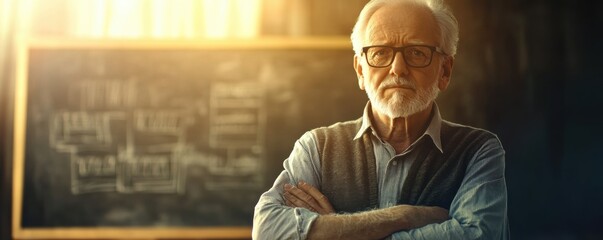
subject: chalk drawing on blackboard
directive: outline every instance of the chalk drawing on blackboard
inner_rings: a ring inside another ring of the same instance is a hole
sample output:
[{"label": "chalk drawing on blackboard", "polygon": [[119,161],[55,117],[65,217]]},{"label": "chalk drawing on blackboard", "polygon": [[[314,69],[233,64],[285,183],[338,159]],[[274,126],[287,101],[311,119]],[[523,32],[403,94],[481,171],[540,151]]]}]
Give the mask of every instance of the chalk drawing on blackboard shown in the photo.
[{"label": "chalk drawing on blackboard", "polygon": [[138,131],[158,133],[172,134],[179,137],[182,133],[191,122],[192,120],[182,113],[182,112],[170,110],[163,110],[159,111],[155,110],[138,110],[134,112],[134,117],[135,129]]},{"label": "chalk drawing on blackboard", "polygon": [[265,109],[262,87],[259,83],[251,82],[229,82],[225,83],[216,83],[212,85],[210,96],[210,130],[209,134],[211,147],[223,149],[252,148],[257,147],[261,144],[262,131]]},{"label": "chalk drawing on blackboard", "polygon": [[79,107],[79,108],[88,110],[103,109],[111,109],[133,107],[137,105],[138,95],[138,90],[136,81],[132,79],[125,81],[115,79],[103,80],[81,80],[69,86],[69,93],[70,105]]},{"label": "chalk drawing on blackboard", "polygon": [[64,152],[75,152],[78,146],[97,146],[101,147],[110,145],[113,138],[110,129],[110,122],[116,120],[124,120],[125,114],[118,112],[96,112],[74,111],[57,111],[51,118],[49,129],[50,129],[50,146]]},{"label": "chalk drawing on blackboard", "polygon": [[211,181],[206,185],[209,190],[226,189],[234,189],[244,187],[259,187],[261,181],[249,181],[241,182],[240,179],[257,174],[260,168],[260,158],[265,148],[263,140],[266,116],[265,94],[263,83],[255,82],[244,82],[228,81],[213,83],[210,90],[209,115],[209,141],[211,148],[225,150],[225,156],[214,156],[209,158],[208,165],[208,171],[213,174],[223,176],[219,181]]},{"label": "chalk drawing on blackboard", "polygon": [[[70,153],[72,181],[72,190],[73,194],[100,191],[135,192],[181,193],[184,185],[180,172],[179,158],[183,155],[180,151],[186,147],[184,140],[184,130],[191,121],[188,117],[173,111],[141,110],[132,112],[99,112],[89,113],[80,111],[74,112],[63,111],[55,113],[50,124],[50,140],[51,146],[60,152]],[[128,125],[128,119],[133,119],[134,131],[115,131]]]},{"label": "chalk drawing on blackboard", "polygon": [[[261,170],[260,162],[265,150],[263,138],[265,127],[266,111],[264,87],[262,83],[254,82],[222,82],[212,83],[209,92],[208,113],[204,115],[194,115],[192,109],[155,106],[143,107],[144,103],[153,102],[142,99],[151,95],[144,92],[151,88],[141,86],[135,79],[119,80],[113,79],[105,80],[86,80],[70,85],[68,106],[55,111],[50,122],[50,145],[59,152],[68,153],[71,161],[71,190],[73,194],[97,192],[138,193],[173,193],[184,194],[186,190],[186,169],[193,165],[201,167],[207,171],[205,186],[208,190],[223,191],[245,187],[255,188],[262,184],[257,174]],[[209,149],[197,150],[186,140],[189,127],[197,121],[208,121],[196,118],[201,117],[209,117],[208,136]]]},{"label": "chalk drawing on blackboard", "polygon": [[118,159],[121,161],[121,167],[117,177],[117,192],[126,193],[140,192],[155,193],[175,193],[184,194],[184,179],[182,175],[181,162],[178,152],[178,146],[173,149],[162,151],[157,151],[149,153],[136,153],[133,151],[120,151]]},{"label": "chalk drawing on blackboard", "polygon": [[186,148],[185,139],[185,130],[194,121],[185,112],[172,109],[135,109],[139,89],[134,80],[119,81],[115,80],[85,80],[69,86],[69,105],[78,111],[58,110],[53,114],[49,127],[50,144],[56,151],[70,153],[71,169],[71,191],[75,194],[94,192],[115,192],[124,193],[141,192],[164,193],[183,193],[185,183],[182,176],[181,151]]}]

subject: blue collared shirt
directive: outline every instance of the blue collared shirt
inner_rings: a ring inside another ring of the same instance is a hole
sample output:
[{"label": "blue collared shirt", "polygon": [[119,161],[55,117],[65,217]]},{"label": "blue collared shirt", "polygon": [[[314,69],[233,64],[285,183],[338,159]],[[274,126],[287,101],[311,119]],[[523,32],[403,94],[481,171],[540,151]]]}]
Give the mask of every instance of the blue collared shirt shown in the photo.
[{"label": "blue collared shirt", "polygon": [[[391,235],[392,239],[509,239],[509,232],[507,214],[507,197],[504,173],[504,151],[498,139],[491,139],[486,142],[469,162],[464,179],[449,209],[451,219],[439,224],[430,224],[420,228],[397,232]],[[310,132],[306,132],[295,144],[292,153],[284,162],[284,170],[277,178],[273,186],[261,196],[255,208],[253,227],[253,239],[306,239],[312,223],[319,215],[304,208],[293,208],[286,206],[282,196],[284,183],[295,184],[301,180],[321,189],[321,168],[316,139]],[[443,121],[436,104],[434,104],[434,114],[424,134],[419,138],[404,152],[397,154],[392,146],[380,138],[373,129],[369,116],[370,104],[366,105],[363,116],[362,125],[355,138],[361,137],[364,132],[370,131],[376,160],[379,196],[379,208],[393,207],[398,202],[404,181],[416,156],[416,144],[423,138],[431,139],[435,148],[442,152],[442,145],[440,137],[440,128]]]}]

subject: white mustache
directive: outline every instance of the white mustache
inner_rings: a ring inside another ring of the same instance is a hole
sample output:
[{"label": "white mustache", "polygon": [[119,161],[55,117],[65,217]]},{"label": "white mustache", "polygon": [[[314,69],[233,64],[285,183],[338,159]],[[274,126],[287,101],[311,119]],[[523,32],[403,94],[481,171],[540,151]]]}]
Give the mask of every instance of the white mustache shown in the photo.
[{"label": "white mustache", "polygon": [[386,88],[396,87],[400,87],[400,86],[411,89],[416,90],[416,86],[415,83],[407,79],[401,77],[397,77],[393,76],[393,77],[387,79],[380,84],[379,89],[380,90],[382,90]]}]

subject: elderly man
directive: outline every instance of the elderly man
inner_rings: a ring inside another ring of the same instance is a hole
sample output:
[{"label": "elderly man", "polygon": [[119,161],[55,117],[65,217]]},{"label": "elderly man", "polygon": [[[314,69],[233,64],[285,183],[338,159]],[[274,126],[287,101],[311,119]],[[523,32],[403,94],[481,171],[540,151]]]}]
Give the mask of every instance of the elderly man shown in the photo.
[{"label": "elderly man", "polygon": [[496,136],[487,131],[442,120],[435,100],[439,92],[447,89],[450,80],[458,38],[458,26],[455,17],[440,1],[418,0],[373,0],[366,5],[360,14],[351,37],[355,53],[354,64],[360,89],[365,90],[369,100],[360,119],[309,131],[297,141],[291,154],[284,162],[284,170],[278,177],[272,188],[262,195],[255,209],[253,232],[254,239],[379,239],[388,237],[392,239],[508,239],[506,187],[504,173],[504,150]]}]

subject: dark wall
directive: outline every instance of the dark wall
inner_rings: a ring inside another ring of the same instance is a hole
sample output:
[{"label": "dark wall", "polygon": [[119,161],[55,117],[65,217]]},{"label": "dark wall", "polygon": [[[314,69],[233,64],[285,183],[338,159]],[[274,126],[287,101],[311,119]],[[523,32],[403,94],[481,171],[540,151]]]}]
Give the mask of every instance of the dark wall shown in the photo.
[{"label": "dark wall", "polygon": [[[506,150],[507,180],[509,195],[509,214],[512,236],[516,239],[600,239],[603,233],[599,226],[603,223],[603,178],[600,172],[603,168],[603,154],[600,150],[603,117],[600,112],[603,98],[599,92],[601,88],[601,77],[602,37],[598,30],[602,24],[603,6],[602,2],[574,1],[468,1],[458,0],[451,3],[460,21],[461,35],[456,71],[460,71],[453,80],[464,89],[450,92],[442,97],[464,98],[461,93],[473,95],[474,101],[459,105],[460,109],[468,107],[476,111],[452,117],[459,121],[484,127],[498,134]],[[455,108],[452,113],[465,111]],[[466,83],[476,77],[476,82]]]}]

